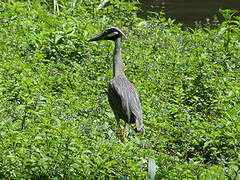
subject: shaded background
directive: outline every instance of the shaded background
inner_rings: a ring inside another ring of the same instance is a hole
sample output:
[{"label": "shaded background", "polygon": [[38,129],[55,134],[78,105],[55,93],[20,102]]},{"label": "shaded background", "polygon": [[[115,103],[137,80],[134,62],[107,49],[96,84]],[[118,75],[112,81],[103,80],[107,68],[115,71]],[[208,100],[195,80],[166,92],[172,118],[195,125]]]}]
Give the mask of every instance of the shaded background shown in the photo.
[{"label": "shaded background", "polygon": [[137,14],[141,17],[145,18],[151,14],[147,11],[159,12],[163,10],[166,14],[167,17],[169,17],[173,18],[177,20],[177,22],[182,23],[187,26],[193,26],[195,21],[200,21],[204,23],[208,22],[213,23],[219,20],[220,21],[222,20],[220,14],[218,13],[218,9],[240,9],[240,0],[200,0],[202,1],[196,0],[139,0],[140,4],[139,7],[143,10]]}]

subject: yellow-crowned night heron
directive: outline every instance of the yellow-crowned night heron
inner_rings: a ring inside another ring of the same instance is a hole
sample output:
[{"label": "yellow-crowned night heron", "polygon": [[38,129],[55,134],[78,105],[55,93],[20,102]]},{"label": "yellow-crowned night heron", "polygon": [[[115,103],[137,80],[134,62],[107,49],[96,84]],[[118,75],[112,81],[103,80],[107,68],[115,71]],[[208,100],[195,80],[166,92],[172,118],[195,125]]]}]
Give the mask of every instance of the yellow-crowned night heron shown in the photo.
[{"label": "yellow-crowned night heron", "polygon": [[119,119],[123,119],[125,121],[124,132],[122,141],[124,141],[125,137],[127,123],[131,124],[136,123],[136,131],[144,133],[142,118],[142,114],[141,105],[138,94],[134,86],[130,83],[125,75],[123,68],[124,66],[121,56],[121,46],[122,38],[124,35],[119,29],[115,28],[110,28],[105,30],[99,35],[89,40],[89,41],[110,40],[114,41],[115,45],[113,61],[113,72],[114,78],[109,82],[108,91],[108,99],[111,107],[114,113],[118,125],[119,127]]}]

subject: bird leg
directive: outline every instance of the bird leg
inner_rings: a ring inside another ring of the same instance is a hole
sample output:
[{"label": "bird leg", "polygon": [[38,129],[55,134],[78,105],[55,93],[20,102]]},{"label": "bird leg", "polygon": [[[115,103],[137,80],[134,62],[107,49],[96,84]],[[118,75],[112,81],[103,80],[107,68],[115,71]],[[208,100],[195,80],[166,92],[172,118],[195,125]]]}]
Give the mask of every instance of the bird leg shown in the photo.
[{"label": "bird leg", "polygon": [[125,142],[126,137],[127,139],[128,133],[128,125],[126,121],[124,125],[123,136],[123,142]]},{"label": "bird leg", "polygon": [[116,118],[116,123],[117,121],[116,125],[116,129],[115,133],[116,131],[116,136],[119,137],[121,137],[122,133],[121,130],[120,119],[118,118]]},{"label": "bird leg", "polygon": [[120,138],[121,142],[124,143],[125,141],[125,133],[126,125],[125,123],[124,128],[123,130],[120,122],[120,119],[116,117],[116,123],[117,121],[116,126],[117,124],[116,131],[116,136]]}]

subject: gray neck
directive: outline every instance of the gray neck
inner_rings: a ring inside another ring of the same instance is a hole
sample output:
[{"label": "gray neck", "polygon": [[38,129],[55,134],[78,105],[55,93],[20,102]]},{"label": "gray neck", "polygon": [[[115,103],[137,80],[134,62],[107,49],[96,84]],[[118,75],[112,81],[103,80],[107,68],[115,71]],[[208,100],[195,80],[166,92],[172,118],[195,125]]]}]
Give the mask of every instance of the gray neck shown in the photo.
[{"label": "gray neck", "polygon": [[124,75],[124,71],[123,69],[124,65],[122,61],[121,54],[121,42],[122,38],[120,37],[116,39],[115,42],[115,47],[113,57],[114,55],[113,60],[113,73],[114,77],[118,76],[119,75]]}]

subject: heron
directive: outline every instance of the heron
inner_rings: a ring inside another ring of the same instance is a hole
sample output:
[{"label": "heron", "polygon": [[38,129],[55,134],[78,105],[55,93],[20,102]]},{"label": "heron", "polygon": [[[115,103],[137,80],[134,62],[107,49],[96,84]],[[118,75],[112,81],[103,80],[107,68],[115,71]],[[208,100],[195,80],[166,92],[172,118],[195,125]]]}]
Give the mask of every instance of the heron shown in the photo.
[{"label": "heron", "polygon": [[129,124],[136,124],[136,131],[139,132],[144,133],[143,123],[142,118],[142,112],[141,105],[137,91],[133,84],[128,80],[124,72],[124,66],[121,55],[122,48],[121,47],[123,37],[125,36],[123,32],[117,28],[113,27],[105,30],[100,34],[93,38],[88,41],[110,40],[115,42],[115,47],[113,53],[113,79],[109,82],[108,89],[108,100],[117,122],[117,126],[121,129],[120,124],[120,119],[125,120],[123,135],[121,141],[124,142],[126,137],[126,129]]}]

